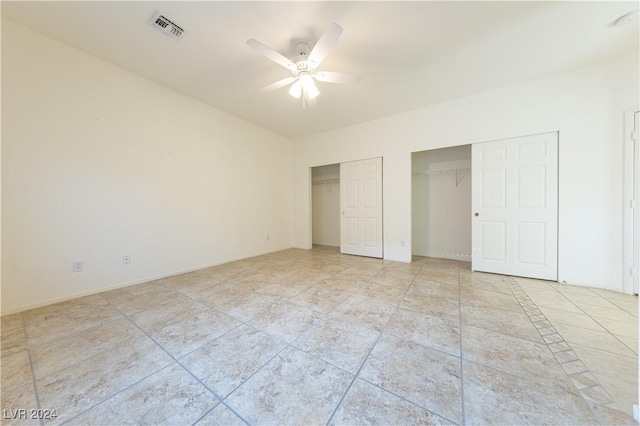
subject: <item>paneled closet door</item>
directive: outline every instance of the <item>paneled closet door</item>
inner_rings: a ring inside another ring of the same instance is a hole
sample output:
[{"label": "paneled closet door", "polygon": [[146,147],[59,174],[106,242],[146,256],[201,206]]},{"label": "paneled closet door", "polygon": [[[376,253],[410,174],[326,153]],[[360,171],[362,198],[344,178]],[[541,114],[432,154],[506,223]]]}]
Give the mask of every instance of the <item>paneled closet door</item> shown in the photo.
[{"label": "paneled closet door", "polygon": [[476,144],[472,145],[472,270],[551,280],[557,280],[558,160],[558,133],[550,133]]},{"label": "paneled closet door", "polygon": [[383,257],[382,217],[382,158],[367,159],[340,164],[340,171],[341,239],[340,246],[342,254],[349,254],[381,258]]}]

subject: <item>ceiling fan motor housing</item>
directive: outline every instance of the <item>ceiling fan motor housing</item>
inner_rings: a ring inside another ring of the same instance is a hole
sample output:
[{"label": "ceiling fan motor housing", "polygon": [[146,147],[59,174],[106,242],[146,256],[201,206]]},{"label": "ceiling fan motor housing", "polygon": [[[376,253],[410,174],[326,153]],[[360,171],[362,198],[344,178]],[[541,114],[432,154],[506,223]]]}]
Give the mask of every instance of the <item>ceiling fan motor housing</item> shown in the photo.
[{"label": "ceiling fan motor housing", "polygon": [[296,45],[295,50],[298,56],[304,56],[304,57],[308,56],[310,52],[310,48],[306,42],[298,42]]},{"label": "ceiling fan motor housing", "polygon": [[296,51],[298,55],[293,61],[296,66],[296,70],[292,70],[295,76],[298,76],[300,73],[305,72],[309,74],[313,74],[315,67],[313,63],[307,60],[309,55],[310,49],[307,43],[303,42],[296,43]]}]

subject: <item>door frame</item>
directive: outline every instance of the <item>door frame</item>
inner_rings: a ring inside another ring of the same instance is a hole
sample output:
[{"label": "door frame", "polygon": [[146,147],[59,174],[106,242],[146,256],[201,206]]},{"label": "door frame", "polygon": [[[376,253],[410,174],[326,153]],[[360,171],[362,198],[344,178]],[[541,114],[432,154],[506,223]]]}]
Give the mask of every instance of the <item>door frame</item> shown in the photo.
[{"label": "door frame", "polygon": [[[384,259],[385,251],[384,224],[384,155],[379,155],[381,156],[354,159],[342,161],[336,161],[323,164],[319,164],[307,167],[308,206],[308,216],[307,220],[308,226],[308,249],[313,249],[313,173],[312,168],[334,165],[339,165],[350,162],[368,160],[380,157],[382,166],[382,180],[381,184],[382,188],[381,203],[382,203],[381,224],[382,228],[381,232],[382,244],[382,250],[381,259]],[[342,226],[342,219],[339,220],[340,226]],[[341,229],[340,232],[342,234]]]},{"label": "door frame", "polygon": [[[340,163],[330,163],[322,165],[314,166],[310,166],[308,170],[309,174],[309,235],[310,247],[308,248],[313,248],[314,242],[314,236],[313,231],[314,219],[313,221],[314,216],[313,211],[314,207],[313,198],[314,198],[313,189],[314,184],[313,169],[332,166],[337,166],[339,167]],[[339,222],[338,229],[338,233],[340,233],[340,220],[337,221]],[[338,205],[337,215],[341,213]],[[340,192],[340,185],[338,185],[338,196]],[[338,173],[339,176],[339,170]]]},{"label": "door frame", "polygon": [[[623,274],[623,291],[627,294],[638,294],[639,262],[640,253],[636,253],[636,247],[640,247],[640,229],[635,229],[633,222],[640,223],[640,189],[637,184],[640,180],[640,149],[635,149],[632,136],[635,126],[635,114],[639,112],[640,108],[634,108],[624,111],[624,158],[623,231],[623,253],[624,257]],[[636,147],[640,146],[637,140]],[[636,141],[639,135],[636,134]]]},{"label": "door frame", "polygon": [[[414,156],[424,153],[429,153],[435,151],[442,151],[452,149],[460,149],[463,147],[468,147],[469,154],[469,158],[452,160],[459,162],[469,160],[469,167],[472,167],[471,160],[471,151],[472,143],[467,144],[464,144],[424,149],[410,152],[411,192],[411,232],[409,241],[408,241],[411,252],[411,257],[413,260],[413,256],[428,257],[427,255],[417,254],[414,251],[414,216],[415,210],[413,193],[414,191],[416,169],[414,169]],[[456,260],[471,263],[471,228],[469,234],[469,255],[456,253],[451,254],[447,253],[435,253],[441,255],[446,254],[446,257],[439,257],[443,259]],[[461,178],[463,179],[467,178],[471,181],[471,170]],[[470,192],[468,200],[470,204],[472,195]],[[424,172],[424,170],[416,172],[419,174]],[[471,215],[471,206],[469,209],[469,215]],[[471,225],[471,219],[469,219],[469,225]]]}]

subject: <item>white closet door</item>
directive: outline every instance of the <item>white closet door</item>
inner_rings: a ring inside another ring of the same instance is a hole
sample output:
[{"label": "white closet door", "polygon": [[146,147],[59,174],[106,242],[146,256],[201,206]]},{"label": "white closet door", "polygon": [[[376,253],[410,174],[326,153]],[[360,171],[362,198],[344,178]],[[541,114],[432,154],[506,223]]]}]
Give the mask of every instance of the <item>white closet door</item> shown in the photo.
[{"label": "white closet door", "polygon": [[340,245],[342,254],[349,254],[381,258],[383,257],[382,220],[382,158],[370,159],[344,163],[340,165],[341,239]]},{"label": "white closet door", "polygon": [[472,270],[551,280],[557,280],[557,232],[558,138],[557,133],[551,133],[476,144],[472,145],[472,207],[474,214],[472,218]]}]

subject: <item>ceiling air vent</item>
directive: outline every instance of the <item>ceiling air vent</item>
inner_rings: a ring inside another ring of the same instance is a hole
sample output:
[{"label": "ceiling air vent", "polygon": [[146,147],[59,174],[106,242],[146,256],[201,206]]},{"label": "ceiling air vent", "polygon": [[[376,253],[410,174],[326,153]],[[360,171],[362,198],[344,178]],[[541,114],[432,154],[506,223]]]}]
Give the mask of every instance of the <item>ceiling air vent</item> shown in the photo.
[{"label": "ceiling air vent", "polygon": [[160,12],[156,12],[156,13],[153,17],[148,23],[160,31],[167,36],[175,40],[179,40],[184,33],[184,29],[165,17]]}]

